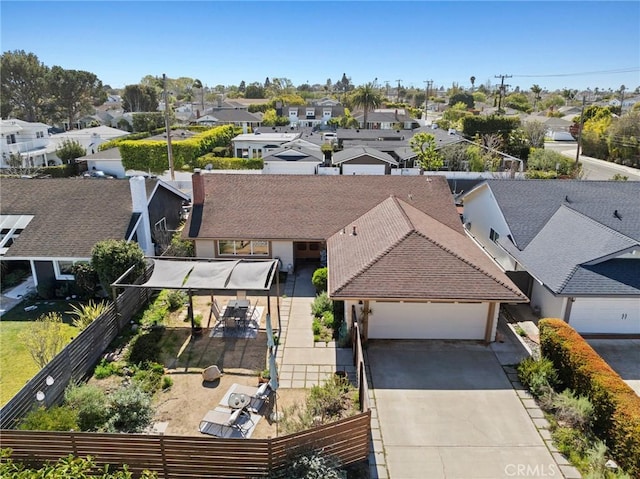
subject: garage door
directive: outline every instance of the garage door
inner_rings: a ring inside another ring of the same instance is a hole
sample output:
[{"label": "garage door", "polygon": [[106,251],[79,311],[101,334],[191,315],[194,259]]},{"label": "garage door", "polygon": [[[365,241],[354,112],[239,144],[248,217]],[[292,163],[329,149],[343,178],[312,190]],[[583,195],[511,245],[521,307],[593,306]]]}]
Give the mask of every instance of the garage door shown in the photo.
[{"label": "garage door", "polygon": [[580,333],[636,334],[640,334],[640,298],[583,299],[585,298],[577,298],[571,308],[569,324]]},{"label": "garage door", "polygon": [[343,164],[343,175],[385,175],[385,164],[374,165],[360,164]]},{"label": "garage door", "polygon": [[484,340],[487,319],[488,303],[409,303],[387,302],[371,302],[371,308],[372,312],[369,317],[369,338],[374,339],[461,339]]}]

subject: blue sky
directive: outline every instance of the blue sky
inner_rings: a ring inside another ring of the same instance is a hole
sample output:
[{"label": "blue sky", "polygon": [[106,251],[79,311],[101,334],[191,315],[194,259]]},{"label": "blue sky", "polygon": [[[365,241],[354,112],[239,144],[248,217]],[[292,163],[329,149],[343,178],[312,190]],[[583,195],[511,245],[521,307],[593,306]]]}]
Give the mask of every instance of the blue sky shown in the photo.
[{"label": "blue sky", "polygon": [[2,51],[21,49],[36,54],[45,65],[93,71],[104,83],[116,87],[139,82],[145,74],[196,77],[209,86],[261,82],[267,77],[287,77],[296,85],[306,82],[324,84],[329,77],[335,83],[345,72],[356,85],[376,80],[423,88],[425,79],[446,87],[455,82],[467,87],[473,74],[477,84],[499,82],[494,75],[514,75],[505,82],[526,89],[535,83],[549,90],[560,88],[618,88],[622,83],[630,90],[640,86],[640,1],[608,1],[530,2],[522,1],[430,2],[362,1],[324,2],[302,1],[258,2],[85,1],[67,2],[0,1]]}]

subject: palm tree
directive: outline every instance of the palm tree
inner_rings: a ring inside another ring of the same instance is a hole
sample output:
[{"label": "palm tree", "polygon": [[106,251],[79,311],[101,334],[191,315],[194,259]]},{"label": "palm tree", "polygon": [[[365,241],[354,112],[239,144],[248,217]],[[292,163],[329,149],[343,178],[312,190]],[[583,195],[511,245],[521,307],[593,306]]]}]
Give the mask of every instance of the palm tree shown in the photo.
[{"label": "palm tree", "polygon": [[475,76],[471,76],[470,78],[471,86],[472,88],[471,89],[473,93],[476,78]]},{"label": "palm tree", "polygon": [[368,130],[368,113],[370,109],[375,109],[382,105],[383,102],[381,94],[375,89],[373,84],[371,82],[358,87],[355,91],[351,99],[353,106],[358,107],[362,107],[364,111],[364,128]]},{"label": "palm tree", "polygon": [[199,89],[201,93],[202,107],[202,114],[204,114],[204,92],[202,83],[199,79],[195,79],[193,84],[193,88]]},{"label": "palm tree", "polygon": [[542,92],[542,88],[539,85],[535,84],[531,87],[531,90],[534,95],[534,111],[536,110],[537,102],[541,99],[540,94]]}]

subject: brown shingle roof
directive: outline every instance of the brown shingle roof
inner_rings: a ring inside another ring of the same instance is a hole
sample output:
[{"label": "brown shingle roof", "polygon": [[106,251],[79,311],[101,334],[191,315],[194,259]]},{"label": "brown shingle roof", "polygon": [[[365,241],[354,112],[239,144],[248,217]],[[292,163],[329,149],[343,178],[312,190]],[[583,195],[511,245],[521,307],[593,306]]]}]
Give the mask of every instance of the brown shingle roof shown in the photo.
[{"label": "brown shingle roof", "polygon": [[[339,232],[328,239],[327,244],[329,264],[329,295],[336,298],[359,298],[390,299],[496,301],[523,302],[528,300],[507,277],[479,249],[463,232],[449,227],[401,200],[391,197],[379,204],[347,226],[344,234]],[[357,235],[352,234],[355,225]]]},{"label": "brown shingle roof", "polygon": [[132,216],[132,206],[129,182],[124,180],[112,180],[81,178],[72,178],[54,179],[2,179],[0,186],[0,213],[4,215],[35,215],[22,233],[9,248],[6,257],[22,257],[87,258],[96,242],[107,239],[124,239]]},{"label": "brown shingle roof", "polygon": [[367,176],[349,175],[345,176],[289,175],[204,175],[205,189],[205,201],[201,216],[193,213],[184,232],[199,231],[191,238],[266,239],[295,239],[324,240],[392,195],[403,199],[456,231],[463,232],[445,177],[411,176]]}]

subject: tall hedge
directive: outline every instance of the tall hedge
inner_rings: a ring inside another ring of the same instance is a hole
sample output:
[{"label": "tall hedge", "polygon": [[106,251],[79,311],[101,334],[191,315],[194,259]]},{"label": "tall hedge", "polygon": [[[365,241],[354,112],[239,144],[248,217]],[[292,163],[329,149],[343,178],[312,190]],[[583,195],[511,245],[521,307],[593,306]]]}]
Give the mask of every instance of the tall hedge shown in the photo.
[{"label": "tall hedge", "polygon": [[588,396],[594,407],[594,431],[600,438],[604,439],[614,458],[622,468],[633,476],[640,475],[640,398],[570,325],[559,319],[544,319],[539,322],[541,351],[543,356],[551,360],[558,371],[559,377],[563,384],[579,395]]},{"label": "tall hedge", "polygon": [[[210,152],[216,147],[229,145],[236,132],[234,127],[229,125],[207,130],[186,140],[177,140],[172,142],[174,169],[179,170],[185,165],[194,165],[199,157]],[[166,141],[146,140],[135,141],[126,139],[118,144],[125,170],[131,169],[161,173],[169,168],[167,146]]]},{"label": "tall hedge", "polygon": [[205,169],[207,165],[211,164],[214,170],[261,170],[263,167],[263,160],[260,158],[244,159],[246,158],[231,158],[215,156],[215,154],[207,154],[197,159],[195,163],[191,165],[194,168],[198,168]]},{"label": "tall hedge", "polygon": [[462,118],[463,132],[464,136],[471,138],[475,137],[476,135],[495,134],[501,135],[506,141],[510,133],[520,126],[520,119],[517,117],[509,117],[493,115],[488,117],[480,116],[469,116]]}]

